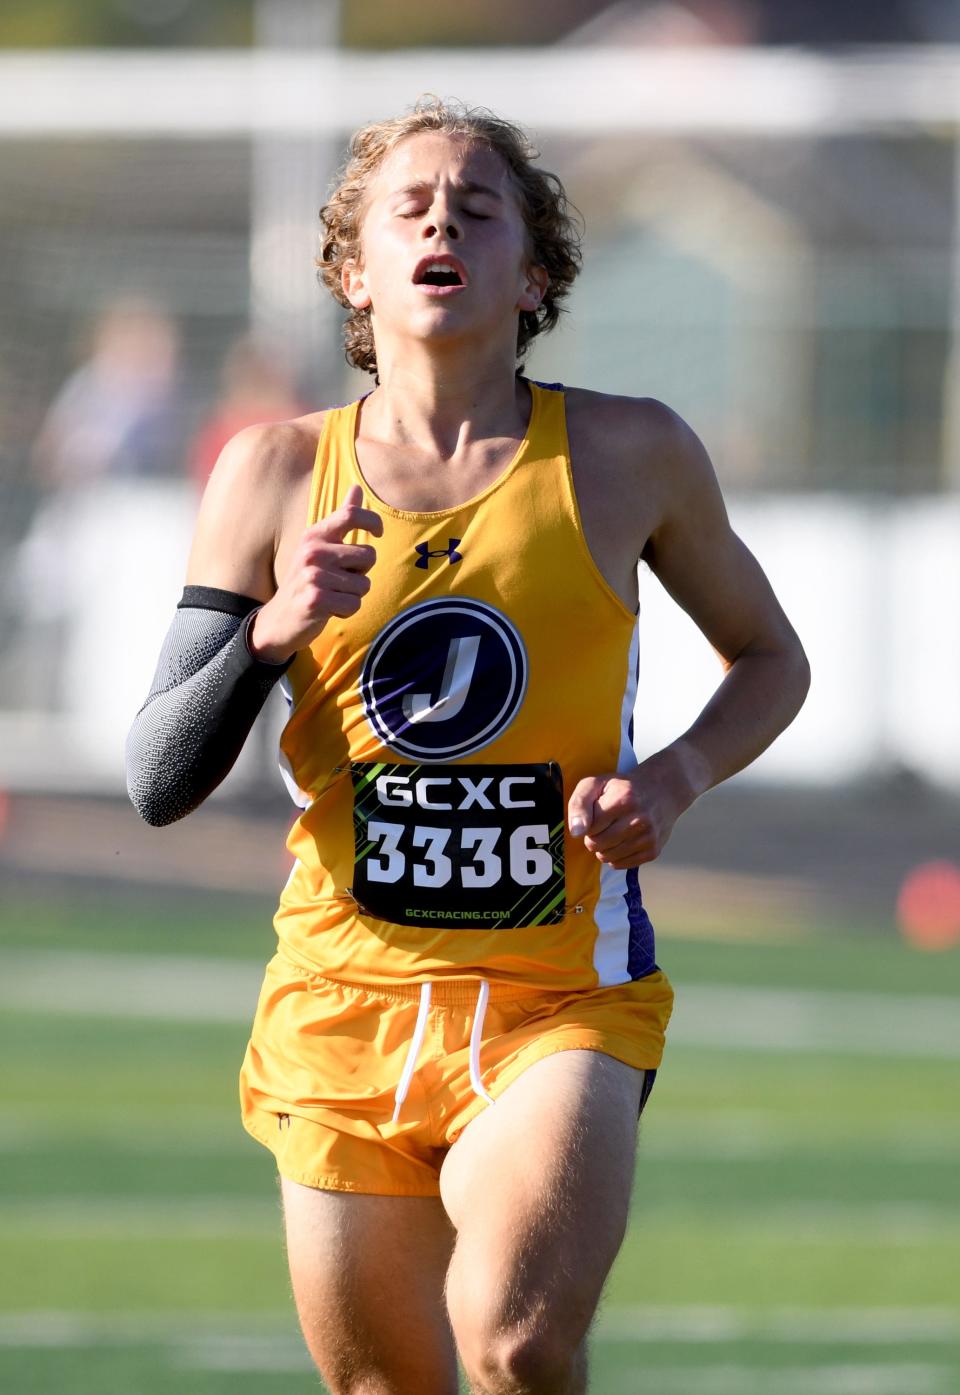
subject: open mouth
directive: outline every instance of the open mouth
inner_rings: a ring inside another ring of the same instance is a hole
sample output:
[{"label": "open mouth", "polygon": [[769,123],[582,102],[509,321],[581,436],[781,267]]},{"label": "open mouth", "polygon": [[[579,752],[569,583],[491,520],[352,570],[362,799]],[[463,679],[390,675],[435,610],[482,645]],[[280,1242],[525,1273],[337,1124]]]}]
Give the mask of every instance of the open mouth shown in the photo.
[{"label": "open mouth", "polygon": [[465,269],[458,259],[450,255],[443,254],[438,256],[424,258],[418,265],[414,274],[414,284],[423,288],[427,293],[435,295],[446,293],[464,288],[468,282]]},{"label": "open mouth", "polygon": [[459,275],[455,270],[447,268],[427,269],[419,284],[438,285],[463,285],[462,281]]}]

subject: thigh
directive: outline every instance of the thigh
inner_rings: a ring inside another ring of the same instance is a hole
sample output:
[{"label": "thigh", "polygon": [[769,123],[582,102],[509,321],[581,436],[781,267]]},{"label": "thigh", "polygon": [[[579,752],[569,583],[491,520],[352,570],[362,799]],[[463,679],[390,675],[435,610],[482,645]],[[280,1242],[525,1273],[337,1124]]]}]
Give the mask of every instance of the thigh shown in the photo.
[{"label": "thigh", "polygon": [[288,1260],[298,1313],[309,1351],[333,1395],[362,1390],[364,1395],[456,1395],[458,1386],[455,1348],[444,1304],[444,1282],[455,1234],[440,1202],[434,1198],[386,1196],[319,1190],[281,1177]]},{"label": "thigh", "polygon": [[626,1228],[633,1177],[638,1115],[644,1072],[598,1052],[572,1049],[557,1052],[533,1064],[497,1100],[470,1123],[452,1147],[441,1170],[441,1197],[458,1234],[448,1281],[448,1304],[461,1350],[498,1339],[514,1330],[530,1330],[573,1351],[583,1341]]}]

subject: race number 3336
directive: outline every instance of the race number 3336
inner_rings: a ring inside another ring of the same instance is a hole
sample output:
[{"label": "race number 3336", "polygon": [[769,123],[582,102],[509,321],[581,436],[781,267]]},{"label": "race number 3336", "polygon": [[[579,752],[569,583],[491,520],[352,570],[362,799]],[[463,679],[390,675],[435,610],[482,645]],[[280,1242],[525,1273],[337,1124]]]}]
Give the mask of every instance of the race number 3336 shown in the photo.
[{"label": "race number 3336", "polygon": [[408,765],[354,761],[351,766],[354,795],[355,859],[352,894],[363,912],[394,924],[453,929],[517,928],[561,922],[565,914],[563,774],[556,763],[512,765]]}]

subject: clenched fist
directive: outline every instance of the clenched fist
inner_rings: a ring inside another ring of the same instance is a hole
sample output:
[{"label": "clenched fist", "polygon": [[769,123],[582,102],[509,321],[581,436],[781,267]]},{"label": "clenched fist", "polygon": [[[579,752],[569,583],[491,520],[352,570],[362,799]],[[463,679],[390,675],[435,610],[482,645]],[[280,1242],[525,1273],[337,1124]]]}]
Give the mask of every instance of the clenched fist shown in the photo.
[{"label": "clenched fist", "polygon": [[283,662],[296,651],[312,643],[332,616],[347,617],[356,614],[371,585],[367,574],[377,558],[374,546],[344,543],[344,538],[351,530],[361,530],[378,538],[384,531],[380,515],[362,506],[363,491],[359,485],[352,485],[340,509],[307,529],[297,548],[288,571],[271,600],[257,613],[248,633],[248,645],[256,657],[275,663]]},{"label": "clenched fist", "polygon": [[600,861],[617,870],[625,870],[656,859],[665,845],[679,816],[690,806],[699,791],[677,752],[668,748],[644,761],[628,773],[586,777],[578,782],[568,802],[568,828],[573,837],[583,837],[585,847]]}]

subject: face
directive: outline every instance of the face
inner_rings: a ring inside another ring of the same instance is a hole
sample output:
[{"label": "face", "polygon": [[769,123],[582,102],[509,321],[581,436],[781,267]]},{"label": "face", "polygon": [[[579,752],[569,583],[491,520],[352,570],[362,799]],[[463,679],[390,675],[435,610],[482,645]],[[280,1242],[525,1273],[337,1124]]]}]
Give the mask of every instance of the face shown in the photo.
[{"label": "face", "polygon": [[354,308],[371,308],[379,358],[382,340],[397,333],[427,339],[498,334],[515,347],[517,313],[536,310],[548,282],[545,271],[530,263],[528,237],[506,162],[495,152],[466,138],[425,131],[402,141],[385,160],[370,184],[361,230],[362,260],[345,265],[341,284]]}]

